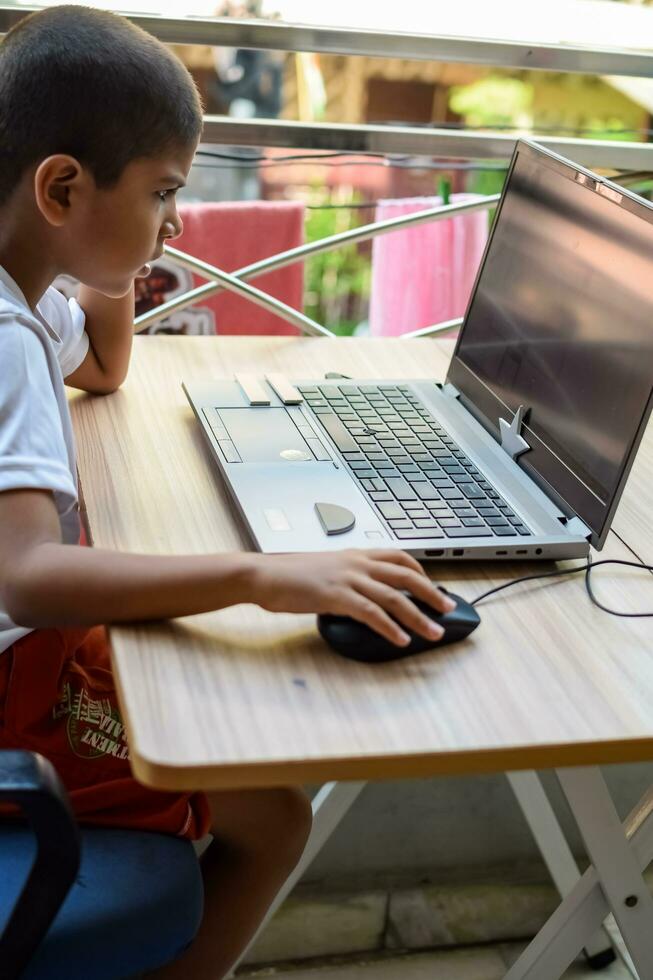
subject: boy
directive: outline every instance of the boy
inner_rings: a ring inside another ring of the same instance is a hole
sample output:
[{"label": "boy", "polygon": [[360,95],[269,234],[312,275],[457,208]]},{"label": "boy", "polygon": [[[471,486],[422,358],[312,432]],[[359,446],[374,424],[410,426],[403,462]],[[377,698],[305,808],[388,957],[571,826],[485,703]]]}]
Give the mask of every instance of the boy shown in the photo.
[{"label": "boy", "polygon": [[[274,611],[329,612],[357,617],[399,645],[409,640],[400,624],[435,638],[440,633],[400,589],[420,597],[442,611],[453,607],[408,555],[388,550],[301,556],[242,554],[154,557],[81,548],[74,447],[63,382],[100,395],[114,391],[125,378],[131,348],[135,277],[147,275],[148,264],[181,229],[174,192],[184,184],[201,131],[201,107],[189,74],[162,44],[116,15],[67,5],[38,12],[21,21],[0,46],[0,747],[25,747],[52,759],[67,787],[80,822],[138,827],[196,838],[210,830],[215,839],[204,860],[206,916],[195,943],[179,961],[160,972],[165,977],[221,978],[243,949],[284,879],[300,857],[311,823],[307,799],[297,788],[196,794],[158,793],[132,780],[126,751],[88,752],[86,738],[99,711],[119,719],[104,630],[93,625],[188,615],[249,601]],[[48,286],[62,272],[82,282],[78,302],[66,300]]]}]

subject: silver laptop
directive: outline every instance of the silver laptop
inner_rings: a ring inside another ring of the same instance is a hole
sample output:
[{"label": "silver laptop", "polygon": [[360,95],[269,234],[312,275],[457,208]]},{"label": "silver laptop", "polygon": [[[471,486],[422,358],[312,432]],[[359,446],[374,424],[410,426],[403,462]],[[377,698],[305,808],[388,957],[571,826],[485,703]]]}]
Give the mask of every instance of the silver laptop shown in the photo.
[{"label": "silver laptop", "polygon": [[653,404],[653,206],[616,185],[532,143],[518,141],[446,381],[362,380],[334,377],[290,381],[275,374],[183,385],[208,441],[208,445],[256,546],[264,552],[299,552],[357,547],[400,547],[421,558],[447,559],[576,558],[602,547]]}]

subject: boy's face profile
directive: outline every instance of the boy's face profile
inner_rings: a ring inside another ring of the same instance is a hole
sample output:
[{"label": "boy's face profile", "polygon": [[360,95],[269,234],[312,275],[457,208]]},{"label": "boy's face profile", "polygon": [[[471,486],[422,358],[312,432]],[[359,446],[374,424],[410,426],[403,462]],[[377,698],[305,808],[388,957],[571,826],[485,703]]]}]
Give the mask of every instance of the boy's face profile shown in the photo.
[{"label": "boy's face profile", "polygon": [[196,146],[182,148],[171,148],[154,157],[140,157],[127,164],[117,182],[108,188],[98,188],[91,173],[71,158],[54,157],[43,162],[36,172],[35,189],[39,209],[52,228],[54,244],[65,272],[87,285],[109,296],[118,297],[127,293],[136,275],[147,275],[146,265],[161,254],[165,240],[178,237],[182,230],[175,199],[176,191],[185,184]]}]

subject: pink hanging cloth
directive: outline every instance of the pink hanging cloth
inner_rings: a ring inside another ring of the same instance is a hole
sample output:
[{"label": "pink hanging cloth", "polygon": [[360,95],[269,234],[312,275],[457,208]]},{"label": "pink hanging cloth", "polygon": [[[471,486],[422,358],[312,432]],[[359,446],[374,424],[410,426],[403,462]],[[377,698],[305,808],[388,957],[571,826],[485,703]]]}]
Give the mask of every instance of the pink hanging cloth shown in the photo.
[{"label": "pink hanging cloth", "polygon": [[[464,315],[486,241],[488,232],[488,216],[485,210],[378,236],[373,240],[372,259],[372,288],[370,306],[370,334],[374,336],[395,336]],[[436,196],[380,201],[375,214],[375,221],[393,218],[442,205],[442,199]],[[450,204],[479,199],[481,195],[467,194],[451,194]]]},{"label": "pink hanging cloth", "polygon": [[[228,272],[302,244],[304,240],[304,204],[292,202],[247,201],[188,204],[180,205],[179,212],[184,224],[183,234],[170,244]],[[208,308],[214,315],[215,331],[219,334],[296,335],[300,332],[281,318],[232,293],[222,292],[216,296],[199,302],[202,308]],[[303,263],[299,262],[252,280],[252,284],[298,310],[303,310]],[[206,282],[202,277],[194,276],[195,286]]]}]

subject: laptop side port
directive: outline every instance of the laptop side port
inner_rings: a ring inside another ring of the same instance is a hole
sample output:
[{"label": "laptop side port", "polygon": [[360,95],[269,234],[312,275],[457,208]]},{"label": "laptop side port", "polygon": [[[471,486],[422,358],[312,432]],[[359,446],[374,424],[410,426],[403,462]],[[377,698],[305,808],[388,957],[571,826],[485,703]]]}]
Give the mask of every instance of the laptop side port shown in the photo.
[{"label": "laptop side port", "polygon": [[456,557],[460,557],[464,555],[464,549],[453,549],[452,552],[452,556]]},{"label": "laptop side port", "polygon": [[434,557],[442,557],[445,553],[444,549],[430,549],[425,551],[425,558]]},{"label": "laptop side port", "polygon": [[496,556],[507,556],[507,550],[500,550],[495,552]]}]

